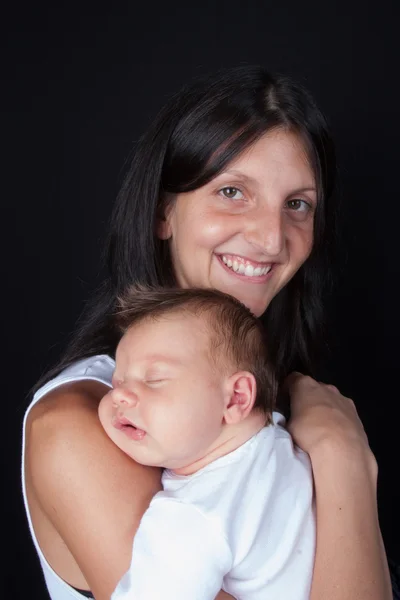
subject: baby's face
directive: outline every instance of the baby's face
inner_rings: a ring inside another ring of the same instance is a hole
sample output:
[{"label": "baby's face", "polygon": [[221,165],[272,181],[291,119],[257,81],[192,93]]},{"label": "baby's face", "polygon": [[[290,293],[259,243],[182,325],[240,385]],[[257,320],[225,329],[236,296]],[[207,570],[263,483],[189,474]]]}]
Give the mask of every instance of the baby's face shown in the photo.
[{"label": "baby's face", "polygon": [[222,430],[224,409],[227,403],[226,376],[214,369],[210,361],[208,332],[202,319],[179,314],[162,317],[156,321],[146,320],[129,329],[118,345],[116,356],[116,367],[113,377],[113,388],[102,400],[99,407],[99,417],[106,432],[121,449],[139,463],[176,469],[191,465],[206,456]]}]

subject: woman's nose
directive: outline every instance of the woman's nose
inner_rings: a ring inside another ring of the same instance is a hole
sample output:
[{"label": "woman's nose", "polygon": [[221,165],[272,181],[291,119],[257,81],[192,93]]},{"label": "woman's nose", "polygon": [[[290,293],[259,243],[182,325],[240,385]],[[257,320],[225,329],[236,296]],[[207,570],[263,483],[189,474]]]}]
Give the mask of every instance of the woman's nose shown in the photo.
[{"label": "woman's nose", "polygon": [[136,393],[130,390],[121,387],[119,388],[115,388],[112,393],[113,395],[113,402],[116,406],[120,406],[133,407],[137,405],[138,401],[138,397]]},{"label": "woman's nose", "polygon": [[278,256],[283,250],[285,245],[284,216],[280,210],[262,210],[254,214],[249,221],[244,235],[246,240],[253,245],[261,249],[267,256],[274,257]]}]

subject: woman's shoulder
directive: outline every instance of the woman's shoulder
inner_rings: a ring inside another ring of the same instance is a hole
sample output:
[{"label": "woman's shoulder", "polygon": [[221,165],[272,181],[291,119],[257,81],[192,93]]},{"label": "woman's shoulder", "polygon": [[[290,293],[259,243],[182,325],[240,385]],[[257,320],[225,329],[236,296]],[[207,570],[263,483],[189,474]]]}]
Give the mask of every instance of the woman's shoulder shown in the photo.
[{"label": "woman's shoulder", "polygon": [[58,389],[60,396],[67,388],[69,393],[74,389],[86,382],[95,382],[111,388],[111,380],[115,365],[114,359],[107,355],[94,355],[94,356],[82,359],[73,363],[60,372],[58,375],[47,382],[36,391],[26,411],[24,421],[24,426],[33,409],[39,409],[38,403],[44,405],[43,400],[49,398],[50,396],[54,397]]},{"label": "woman's shoulder", "polygon": [[[107,355],[97,355],[74,362],[37,390],[23,418],[22,445],[23,480],[25,476],[24,462],[26,453],[30,456],[29,470],[36,473],[36,478],[47,476],[45,483],[54,492],[54,478],[48,477],[49,473],[55,474],[58,468],[56,463],[65,461],[66,455],[71,456],[71,447],[77,449],[79,444],[90,444],[102,428],[98,417],[98,405],[101,398],[111,386],[111,379],[114,368],[114,361]],[[79,466],[79,455],[75,461],[74,468]],[[46,489],[44,483],[41,488]]]},{"label": "woman's shoulder", "polygon": [[104,384],[110,387],[111,383],[112,374],[115,367],[115,362],[109,355],[95,355],[94,356],[82,359],[71,364],[37,390],[33,397],[31,405],[36,403],[51,391],[68,383],[72,383],[87,380],[93,380]]}]

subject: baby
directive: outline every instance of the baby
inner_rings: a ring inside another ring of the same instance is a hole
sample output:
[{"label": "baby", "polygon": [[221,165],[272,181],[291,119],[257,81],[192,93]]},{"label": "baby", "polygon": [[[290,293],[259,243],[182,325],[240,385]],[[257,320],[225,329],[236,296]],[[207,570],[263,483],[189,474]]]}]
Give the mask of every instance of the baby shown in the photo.
[{"label": "baby", "polygon": [[164,467],[162,478],[163,490],[154,497],[142,519],[134,540],[131,566],[115,590],[112,600],[213,600],[221,589],[241,600],[308,599],[311,585],[315,544],[315,524],[312,499],[313,487],[311,469],[307,455],[293,445],[290,435],[282,426],[282,417],[274,412],[275,384],[261,323],[237,300],[220,292],[202,289],[153,290],[134,288],[123,298],[116,319],[123,336],[117,348],[113,387],[99,404],[99,417],[106,432],[117,446],[136,461],[145,465]]}]

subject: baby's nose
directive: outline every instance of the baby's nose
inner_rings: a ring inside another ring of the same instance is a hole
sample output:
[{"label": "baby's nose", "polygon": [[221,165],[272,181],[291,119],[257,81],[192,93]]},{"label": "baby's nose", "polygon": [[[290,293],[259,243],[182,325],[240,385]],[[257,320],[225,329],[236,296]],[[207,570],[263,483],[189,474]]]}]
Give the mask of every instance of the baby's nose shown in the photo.
[{"label": "baby's nose", "polygon": [[113,403],[118,406],[122,406],[122,405],[131,407],[136,405],[138,402],[138,398],[136,394],[132,391],[127,389],[121,388],[117,388],[112,391],[113,397]]}]

